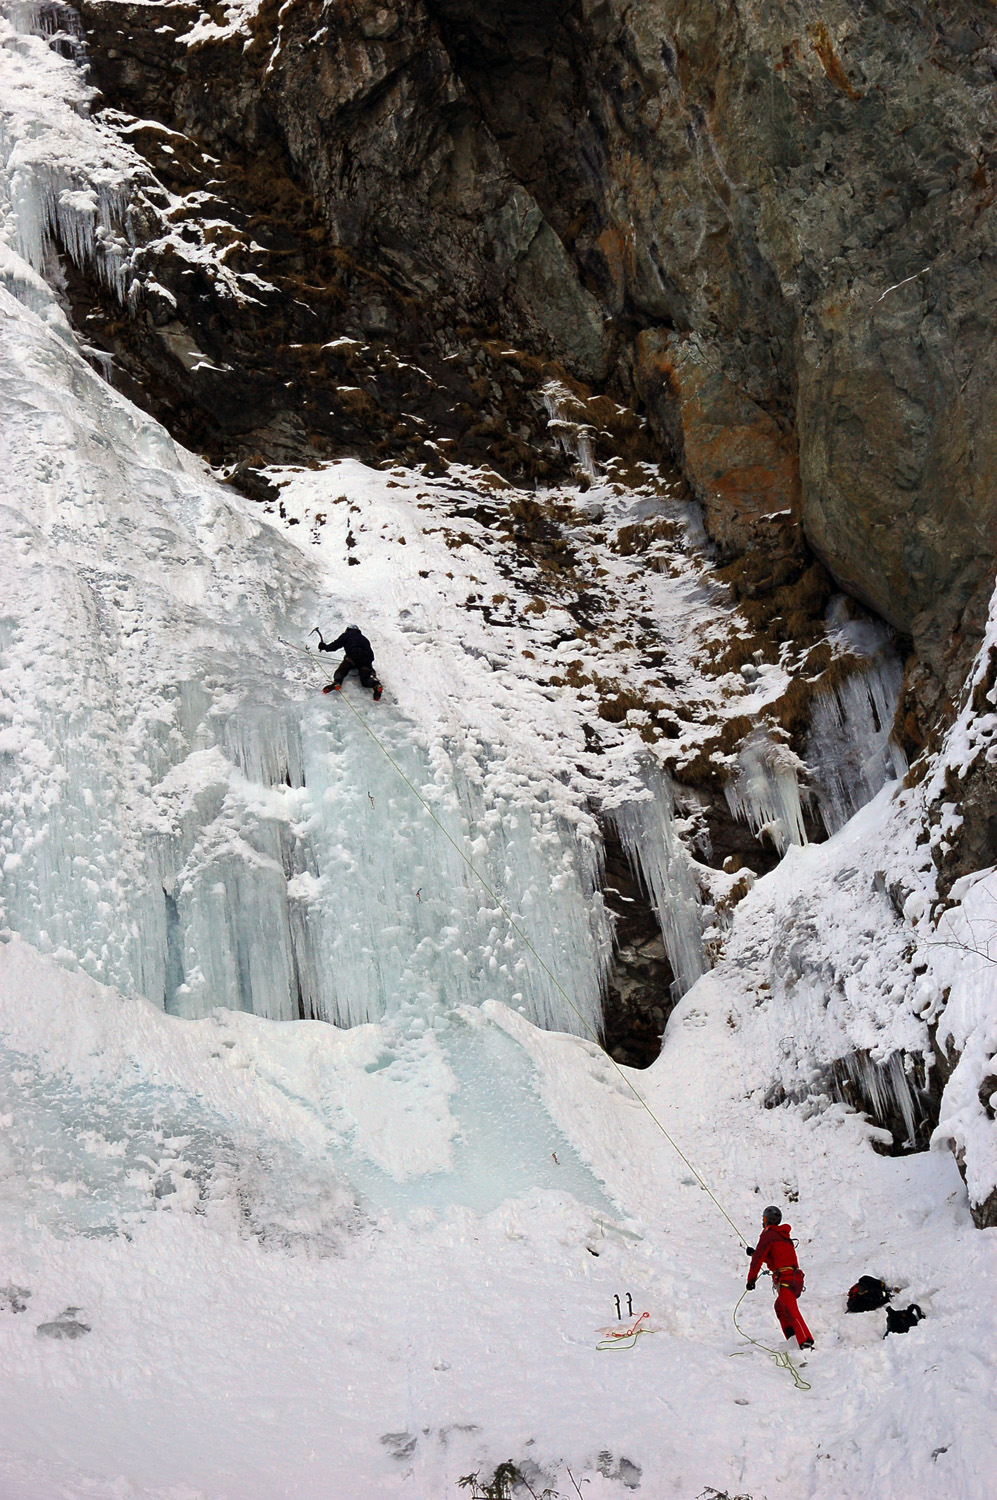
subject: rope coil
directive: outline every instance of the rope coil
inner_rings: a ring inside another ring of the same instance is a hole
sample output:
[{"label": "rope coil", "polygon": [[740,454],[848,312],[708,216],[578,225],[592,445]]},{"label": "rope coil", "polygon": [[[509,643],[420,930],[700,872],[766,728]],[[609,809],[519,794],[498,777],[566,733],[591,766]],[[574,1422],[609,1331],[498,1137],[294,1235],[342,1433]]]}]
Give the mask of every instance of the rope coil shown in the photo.
[{"label": "rope coil", "polygon": [[654,1330],[640,1327],[641,1323],[651,1315],[645,1311],[637,1318],[632,1327],[624,1331],[610,1333],[595,1346],[598,1352],[619,1348],[630,1349],[634,1347],[640,1334],[648,1334]]},{"label": "rope coil", "polygon": [[[779,1351],[773,1349],[747,1334],[737,1322],[737,1313],[747,1293],[747,1287],[739,1299],[732,1313],[733,1324],[739,1335],[749,1343],[767,1353],[778,1367],[786,1370],[792,1377],[797,1389],[807,1392],[813,1388],[805,1381],[796,1365],[792,1361],[787,1351]],[[732,1351],[731,1357],[746,1354],[747,1350]]]}]

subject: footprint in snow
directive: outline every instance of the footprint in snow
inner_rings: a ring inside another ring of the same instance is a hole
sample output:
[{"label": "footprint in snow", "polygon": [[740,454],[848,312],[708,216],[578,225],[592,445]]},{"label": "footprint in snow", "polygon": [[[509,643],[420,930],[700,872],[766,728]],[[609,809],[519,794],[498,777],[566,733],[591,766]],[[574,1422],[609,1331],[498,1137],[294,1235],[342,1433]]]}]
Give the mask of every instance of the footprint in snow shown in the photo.
[{"label": "footprint in snow", "polygon": [[60,1340],[75,1340],[90,1332],[92,1326],[81,1321],[77,1316],[83,1309],[69,1306],[54,1320],[37,1326],[35,1335]]}]

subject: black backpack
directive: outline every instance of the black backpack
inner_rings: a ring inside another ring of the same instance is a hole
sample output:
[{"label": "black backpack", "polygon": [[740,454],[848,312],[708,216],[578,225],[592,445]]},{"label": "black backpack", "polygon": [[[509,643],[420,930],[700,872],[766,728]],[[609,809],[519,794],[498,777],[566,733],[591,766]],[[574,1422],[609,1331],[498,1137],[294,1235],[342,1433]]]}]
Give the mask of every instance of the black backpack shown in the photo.
[{"label": "black backpack", "polygon": [[865,1311],[875,1310],[885,1305],[890,1300],[892,1293],[882,1280],[869,1276],[863,1276],[850,1288],[847,1298],[847,1312],[851,1313]]},{"label": "black backpack", "polygon": [[905,1333],[915,1326],[924,1316],[923,1312],[917,1304],[911,1304],[904,1310],[887,1308],[887,1325],[885,1337],[892,1333]]}]

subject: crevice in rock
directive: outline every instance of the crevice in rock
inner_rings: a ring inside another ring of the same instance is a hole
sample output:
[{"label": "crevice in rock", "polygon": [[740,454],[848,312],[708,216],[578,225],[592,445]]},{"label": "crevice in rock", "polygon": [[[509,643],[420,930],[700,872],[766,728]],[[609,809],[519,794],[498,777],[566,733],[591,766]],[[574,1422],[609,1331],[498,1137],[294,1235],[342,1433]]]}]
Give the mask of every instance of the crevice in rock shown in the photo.
[{"label": "crevice in rock", "polygon": [[603,1012],[603,1044],[614,1060],[637,1069],[648,1067],[659,1055],[663,1031],[676,1001],[673,993],[674,975],[663,945],[657,916],[639,880],[633,870],[613,824],[606,819],[601,823],[604,852],[603,898],[613,920],[617,948],[610,968]]}]

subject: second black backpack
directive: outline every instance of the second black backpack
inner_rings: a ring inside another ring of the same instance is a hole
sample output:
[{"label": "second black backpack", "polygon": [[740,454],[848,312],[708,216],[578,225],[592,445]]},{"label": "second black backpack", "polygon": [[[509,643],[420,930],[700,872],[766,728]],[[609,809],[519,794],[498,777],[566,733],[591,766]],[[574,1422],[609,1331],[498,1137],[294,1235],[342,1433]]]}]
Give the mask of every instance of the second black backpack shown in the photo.
[{"label": "second black backpack", "polygon": [[904,1310],[887,1308],[887,1325],[885,1337],[892,1333],[905,1333],[918,1324],[925,1316],[919,1305],[911,1304]]}]

